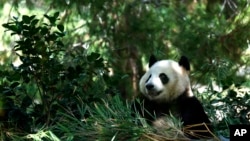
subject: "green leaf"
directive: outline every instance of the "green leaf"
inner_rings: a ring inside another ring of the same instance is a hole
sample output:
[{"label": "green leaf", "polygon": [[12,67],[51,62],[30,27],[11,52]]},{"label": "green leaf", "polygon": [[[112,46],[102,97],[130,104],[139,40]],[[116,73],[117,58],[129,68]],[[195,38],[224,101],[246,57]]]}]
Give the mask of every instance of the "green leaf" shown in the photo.
[{"label": "green leaf", "polygon": [[39,30],[39,28],[37,28],[33,27],[32,29],[31,27],[30,34],[32,35],[36,34]]},{"label": "green leaf", "polygon": [[58,24],[60,25],[57,25],[57,27],[59,30],[59,31],[63,32],[64,30],[64,26],[62,24]]},{"label": "green leaf", "polygon": [[44,17],[48,19],[48,21],[51,17],[46,14],[44,14]]},{"label": "green leaf", "polygon": [[31,25],[34,26],[40,21],[38,19],[34,19],[33,21],[32,19]]},{"label": "green leaf", "polygon": [[15,95],[14,91],[8,88],[5,88],[2,92],[4,95],[9,96],[14,96]]},{"label": "green leaf", "polygon": [[29,37],[30,36],[30,32],[26,30],[24,30],[22,34],[26,37]]},{"label": "green leaf", "polygon": [[55,12],[54,15],[54,17],[56,20],[59,16],[59,12]]},{"label": "green leaf", "polygon": [[62,37],[66,34],[60,32],[54,32],[58,37]]},{"label": "green leaf", "polygon": [[42,29],[41,27],[41,32],[39,32],[43,35],[45,35],[49,32],[48,28],[44,27]]},{"label": "green leaf", "polygon": [[17,30],[17,26],[16,25],[4,24],[3,23],[3,27],[4,27],[12,31],[16,32]]},{"label": "green leaf", "polygon": [[26,25],[23,25],[22,28],[22,30],[30,30],[30,26]]},{"label": "green leaf", "polygon": [[36,16],[37,15],[32,15],[31,17],[30,15],[30,20],[33,20]]},{"label": "green leaf", "polygon": [[16,87],[21,83],[18,82],[14,82],[10,85],[10,89],[11,87],[12,89]]},{"label": "green leaf", "polygon": [[2,24],[3,27],[8,29],[10,26],[9,24],[11,23],[5,23],[7,24]]},{"label": "green leaf", "polygon": [[19,81],[20,79],[20,74],[19,73],[15,73],[13,74],[9,74],[11,75],[6,78],[10,81]]},{"label": "green leaf", "polygon": [[32,99],[30,97],[26,96],[25,96],[22,101],[21,108],[26,108],[30,105],[32,104]]},{"label": "green leaf", "polygon": [[64,46],[63,42],[59,41],[55,42],[57,43],[57,46],[59,46],[63,47]]},{"label": "green leaf", "polygon": [[228,92],[228,96],[232,98],[235,98],[237,96],[237,92],[233,90],[229,90]]},{"label": "green leaf", "polygon": [[87,56],[87,60],[91,62],[97,60],[100,56],[100,54],[98,53],[93,52],[92,54],[91,52],[91,54]]},{"label": "green leaf", "polygon": [[51,24],[54,25],[56,20],[56,18],[52,17],[49,16],[45,14],[44,17],[48,19]]},{"label": "green leaf", "polygon": [[11,36],[18,34],[16,33],[11,33]]},{"label": "green leaf", "polygon": [[96,59],[94,63],[95,67],[103,68],[104,67],[103,60],[104,62],[103,58],[99,58],[97,59]]},{"label": "green leaf", "polygon": [[31,23],[30,22],[30,17],[26,15],[23,15],[22,17],[22,21],[27,24]]},{"label": "green leaf", "polygon": [[52,26],[54,26],[58,17],[59,17],[59,12],[55,12],[53,16],[50,16],[46,14],[43,16],[47,19],[48,19]]}]

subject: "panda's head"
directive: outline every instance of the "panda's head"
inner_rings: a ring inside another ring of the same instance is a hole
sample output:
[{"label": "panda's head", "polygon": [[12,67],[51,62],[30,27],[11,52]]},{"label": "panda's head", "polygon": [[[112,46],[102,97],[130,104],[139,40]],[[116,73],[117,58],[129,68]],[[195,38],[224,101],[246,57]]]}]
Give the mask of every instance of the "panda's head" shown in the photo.
[{"label": "panda's head", "polygon": [[169,102],[177,98],[181,95],[183,94],[187,94],[187,96],[193,96],[190,86],[190,82],[188,74],[189,74],[190,66],[188,59],[186,57],[182,56],[179,62],[176,62],[172,60],[162,60],[158,61],[154,56],[151,56],[149,62],[149,68],[148,70],[142,77],[139,84],[141,93],[150,100],[152,100],[158,102]]}]

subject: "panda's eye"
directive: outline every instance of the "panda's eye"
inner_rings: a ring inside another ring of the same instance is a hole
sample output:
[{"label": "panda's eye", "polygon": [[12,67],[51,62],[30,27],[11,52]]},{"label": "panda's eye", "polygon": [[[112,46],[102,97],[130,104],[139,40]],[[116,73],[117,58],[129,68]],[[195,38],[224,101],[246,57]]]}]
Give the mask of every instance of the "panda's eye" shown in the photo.
[{"label": "panda's eye", "polygon": [[162,72],[159,76],[159,77],[161,80],[163,84],[164,84],[168,83],[169,79],[167,75],[163,73]]},{"label": "panda's eye", "polygon": [[145,83],[147,83],[151,77],[151,73],[150,76],[148,78]]}]

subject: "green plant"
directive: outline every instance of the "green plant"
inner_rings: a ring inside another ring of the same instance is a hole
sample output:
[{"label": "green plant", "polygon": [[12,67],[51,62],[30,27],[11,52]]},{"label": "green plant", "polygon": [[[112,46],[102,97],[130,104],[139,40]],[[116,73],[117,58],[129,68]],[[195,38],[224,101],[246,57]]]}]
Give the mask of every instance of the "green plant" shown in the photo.
[{"label": "green plant", "polygon": [[[83,105],[79,105],[77,109],[82,116],[82,119],[80,120],[73,114],[69,111],[66,113],[60,113],[61,117],[63,117],[61,122],[56,125],[54,131],[61,135],[61,139],[66,140],[108,140],[138,140],[147,130],[148,132],[152,129],[148,128],[143,128],[140,124],[143,119],[139,119],[139,117],[133,118],[131,108],[131,103],[122,101],[121,97],[117,96],[113,96],[115,97],[110,97],[105,99],[101,102],[87,105],[89,106]],[[86,118],[84,118],[86,114],[90,115]]]},{"label": "green plant", "polygon": [[56,123],[60,117],[58,117],[57,113],[70,109],[74,113],[78,103],[89,103],[100,100],[104,93],[106,86],[103,76],[106,72],[104,61],[100,54],[94,53],[87,54],[83,48],[72,49],[65,46],[62,41],[65,34],[65,30],[63,25],[56,23],[59,19],[59,12],[57,12],[52,15],[43,15],[47,21],[46,23],[41,19],[37,19],[35,15],[31,16],[23,15],[21,21],[17,17],[13,17],[12,21],[2,25],[3,27],[12,32],[11,35],[17,35],[17,39],[16,44],[13,48],[13,55],[16,55],[21,60],[21,64],[16,67],[12,66],[12,71],[2,71],[1,73],[5,75],[4,79],[0,82],[0,112],[4,114],[0,114],[1,120],[4,124],[0,126],[3,130],[7,130],[9,128],[13,128],[17,131],[22,130],[29,133],[37,132],[41,128],[47,127]]},{"label": "green plant", "polygon": [[[250,82],[244,82],[246,83],[236,84],[238,85],[232,84],[228,87],[226,87],[220,92],[214,90],[212,84],[207,91],[201,94],[199,94],[199,96],[204,102],[204,106],[206,110],[210,116],[210,118],[214,127],[215,133],[217,133],[217,135],[222,135],[226,137],[229,137],[229,125],[245,124],[249,124],[250,118],[250,112],[249,114],[250,106],[250,91],[249,86],[246,85]],[[228,81],[226,84],[222,84],[222,86],[228,86]]]},{"label": "green plant", "polygon": [[[166,126],[161,128],[154,128],[147,123],[145,119],[140,116],[138,109],[132,110],[132,107],[135,106],[133,102],[124,101],[120,96],[117,95],[112,97],[108,97],[97,103],[86,105],[88,106],[79,104],[77,109],[81,115],[81,119],[77,118],[70,110],[65,113],[59,113],[62,117],[60,122],[55,125],[53,129],[57,135],[60,135],[61,139],[69,141],[72,140],[77,140],[81,141],[90,140],[98,140],[102,141],[111,140],[129,140],[133,141],[144,140],[148,141],[157,140],[167,140],[186,139],[181,131],[181,127],[182,123],[177,119],[171,115],[172,116],[166,116],[163,120],[167,122]],[[87,113],[88,117],[85,117]]]}]

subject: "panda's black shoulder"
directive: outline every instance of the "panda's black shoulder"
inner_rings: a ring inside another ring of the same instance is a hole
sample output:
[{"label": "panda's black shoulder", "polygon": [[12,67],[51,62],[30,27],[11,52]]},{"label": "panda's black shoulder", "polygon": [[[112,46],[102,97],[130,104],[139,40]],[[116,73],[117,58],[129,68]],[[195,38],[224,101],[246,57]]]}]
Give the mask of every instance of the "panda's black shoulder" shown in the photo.
[{"label": "panda's black shoulder", "polygon": [[210,121],[207,116],[203,107],[199,100],[194,96],[190,97],[183,95],[181,95],[177,100],[180,107],[180,113],[183,120],[186,125],[190,124],[201,123],[205,122],[206,123],[210,123]]},{"label": "panda's black shoulder", "polygon": [[[181,95],[177,100],[177,102],[179,106],[179,112],[183,122],[183,126],[194,125],[196,126],[190,126],[189,130],[192,131],[207,131],[207,132],[202,133],[198,132],[195,134],[198,134],[208,138],[214,136],[209,132],[207,130],[208,128],[211,132],[213,129],[213,128],[211,125],[211,123],[202,105],[198,99],[195,96],[189,97],[185,95]],[[191,138],[196,138],[196,136],[193,136],[191,133],[186,135]]]}]

